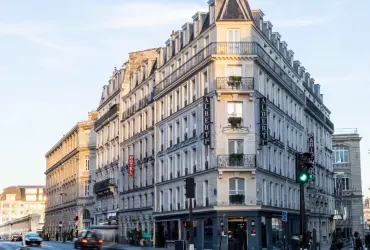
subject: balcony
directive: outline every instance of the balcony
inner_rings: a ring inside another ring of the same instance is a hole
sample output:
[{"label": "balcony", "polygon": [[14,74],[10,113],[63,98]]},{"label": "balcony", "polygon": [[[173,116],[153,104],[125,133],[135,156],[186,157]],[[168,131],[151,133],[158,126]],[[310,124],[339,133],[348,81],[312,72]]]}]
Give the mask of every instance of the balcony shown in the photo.
[{"label": "balcony", "polygon": [[313,102],[307,98],[306,99],[306,106],[309,111],[318,118],[324,122],[325,120],[325,116]]},{"label": "balcony", "polygon": [[229,195],[229,204],[232,205],[244,205],[245,203],[245,195],[243,194],[232,194],[234,195]]},{"label": "balcony", "polygon": [[337,163],[333,163],[333,168],[340,169],[350,169],[351,167],[351,163],[347,162],[348,163],[343,163],[339,162]]},{"label": "balcony", "polygon": [[217,77],[216,80],[216,89],[221,91],[224,92],[234,92],[249,91],[253,91],[254,89],[254,78],[252,77]]},{"label": "balcony", "polygon": [[108,195],[112,193],[113,193],[114,189],[117,185],[116,186],[116,182],[114,178],[111,178],[95,183],[93,189],[94,193],[100,196],[101,195]]},{"label": "balcony", "polygon": [[305,100],[305,94],[297,85],[273,59],[258,43],[254,42],[218,42],[209,44],[208,46],[201,50],[187,61],[180,67],[174,71],[155,86],[155,95],[159,94],[168,87],[177,81],[183,78],[186,78],[188,73],[192,72],[196,67],[203,65],[201,64],[212,56],[219,55],[219,56],[226,55],[228,56],[233,55],[240,57],[251,57],[256,58],[258,63],[271,71],[274,76],[280,78],[285,88],[291,90],[303,103]]},{"label": "balcony", "polygon": [[218,155],[217,160],[217,165],[219,169],[238,169],[255,170],[256,168],[256,155],[252,154],[232,154],[228,155]]},{"label": "balcony", "polygon": [[118,113],[119,109],[118,104],[114,104],[109,110],[107,113],[106,113],[101,117],[94,123],[94,129],[96,130],[102,126],[105,122],[109,121],[109,119],[116,115]]}]

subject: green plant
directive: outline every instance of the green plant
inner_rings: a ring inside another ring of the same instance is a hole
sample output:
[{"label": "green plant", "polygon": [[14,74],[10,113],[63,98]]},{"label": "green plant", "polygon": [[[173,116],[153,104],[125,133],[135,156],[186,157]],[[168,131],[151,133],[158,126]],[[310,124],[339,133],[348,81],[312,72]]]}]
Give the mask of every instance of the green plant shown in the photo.
[{"label": "green plant", "polygon": [[243,154],[241,153],[234,153],[229,155],[229,165],[232,166],[239,166],[243,165]]},{"label": "green plant", "polygon": [[232,204],[243,204],[244,202],[244,198],[245,198],[244,194],[233,194],[235,195],[230,195],[229,197],[231,205]]},{"label": "green plant", "polygon": [[241,82],[241,76],[230,76],[229,78],[229,82],[228,84],[233,88],[240,88]]},{"label": "green plant", "polygon": [[228,121],[233,128],[238,127],[241,125],[242,119],[241,117],[230,117],[229,116]]}]

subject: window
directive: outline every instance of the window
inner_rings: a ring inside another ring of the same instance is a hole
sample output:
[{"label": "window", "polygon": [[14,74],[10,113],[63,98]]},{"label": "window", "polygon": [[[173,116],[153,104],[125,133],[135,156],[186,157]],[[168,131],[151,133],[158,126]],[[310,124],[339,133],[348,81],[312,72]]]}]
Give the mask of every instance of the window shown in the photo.
[{"label": "window", "polygon": [[89,196],[89,181],[85,181],[84,184],[84,196],[87,197]]},{"label": "window", "polygon": [[333,152],[333,156],[335,164],[336,163],[348,163],[349,161],[349,152],[348,148],[342,147],[334,147]]},{"label": "window", "polygon": [[234,178],[229,180],[229,200],[230,204],[245,204],[245,180],[241,178]]},{"label": "window", "polygon": [[341,182],[342,190],[350,190],[349,182],[349,178],[347,177],[343,177],[342,179],[341,177]]},{"label": "window", "polygon": [[233,54],[235,53],[239,53],[240,51],[240,30],[236,29],[231,29],[227,31],[228,46],[229,52],[229,53]]},{"label": "window", "polygon": [[228,142],[229,154],[243,154],[243,147],[244,141],[242,140],[229,140]]},{"label": "window", "polygon": [[240,66],[227,66],[226,71],[227,77],[234,76],[242,76],[242,67]]},{"label": "window", "polygon": [[85,159],[85,170],[88,171],[90,170],[89,165],[89,156],[86,156]]},{"label": "window", "polygon": [[242,102],[228,102],[227,104],[228,114],[228,118],[231,117],[242,117]]}]

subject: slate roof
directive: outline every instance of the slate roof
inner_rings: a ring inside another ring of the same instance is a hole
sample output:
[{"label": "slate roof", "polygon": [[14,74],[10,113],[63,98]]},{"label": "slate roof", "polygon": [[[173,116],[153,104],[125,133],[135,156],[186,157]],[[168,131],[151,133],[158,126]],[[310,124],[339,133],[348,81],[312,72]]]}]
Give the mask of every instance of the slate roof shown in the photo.
[{"label": "slate roof", "polygon": [[247,0],[224,0],[224,2],[218,16],[217,20],[220,21],[225,20],[223,21],[228,21],[233,20],[233,21],[237,20],[244,21],[253,21],[253,16]]}]

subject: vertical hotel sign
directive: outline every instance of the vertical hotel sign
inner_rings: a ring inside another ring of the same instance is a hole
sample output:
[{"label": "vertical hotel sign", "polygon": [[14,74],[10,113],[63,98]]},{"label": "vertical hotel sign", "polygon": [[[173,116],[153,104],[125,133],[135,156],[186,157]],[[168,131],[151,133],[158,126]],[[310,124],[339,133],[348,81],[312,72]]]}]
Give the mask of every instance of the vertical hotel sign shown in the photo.
[{"label": "vertical hotel sign", "polygon": [[[308,135],[308,152],[311,153],[311,161],[313,164],[314,167],[315,165],[315,148],[314,135],[315,134],[311,133],[309,134]],[[315,167],[309,170],[312,175],[312,181],[315,181]]]},{"label": "vertical hotel sign", "polygon": [[204,96],[203,101],[203,109],[204,115],[203,113],[204,121],[204,145],[210,145],[211,143],[211,112],[210,97],[206,96]]},{"label": "vertical hotel sign", "polygon": [[264,146],[268,144],[268,137],[267,118],[267,101],[266,97],[262,97],[261,99],[260,97],[260,128],[261,142],[261,146]]},{"label": "vertical hotel sign", "polygon": [[132,178],[134,177],[134,155],[129,155],[128,171],[128,176]]}]

